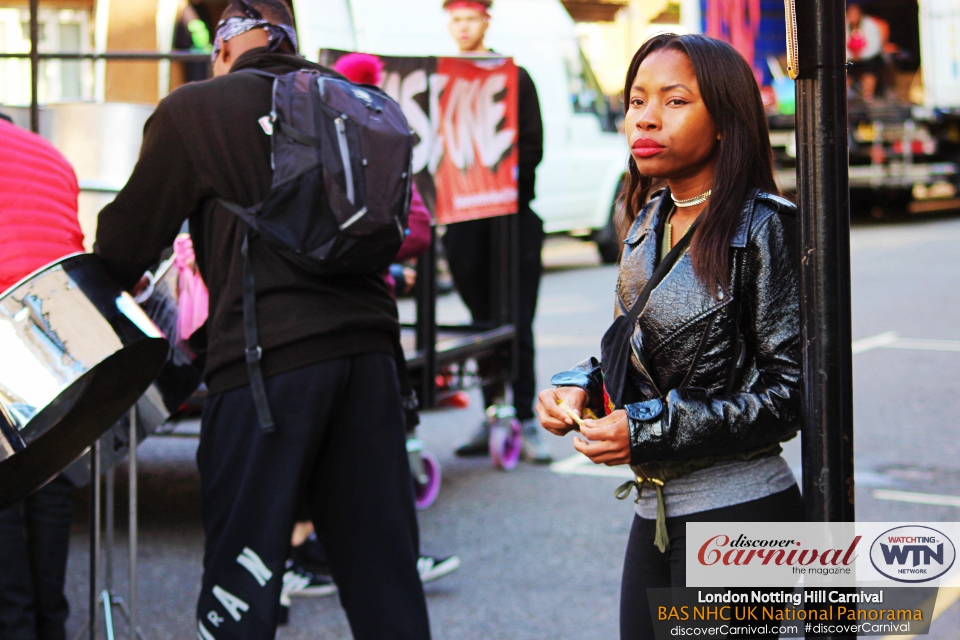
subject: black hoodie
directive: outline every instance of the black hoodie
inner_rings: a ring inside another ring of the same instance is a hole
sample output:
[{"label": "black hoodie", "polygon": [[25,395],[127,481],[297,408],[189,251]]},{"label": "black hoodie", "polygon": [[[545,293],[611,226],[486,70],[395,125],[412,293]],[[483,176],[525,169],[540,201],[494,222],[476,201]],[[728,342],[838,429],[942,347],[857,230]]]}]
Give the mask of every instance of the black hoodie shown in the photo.
[{"label": "black hoodie", "polygon": [[[208,346],[205,377],[210,393],[217,393],[248,384],[243,327],[241,278],[243,262],[240,249],[247,225],[215,202],[218,196],[247,208],[263,200],[271,186],[270,140],[257,121],[271,110],[271,84],[268,79],[235,71],[252,67],[280,74],[300,68],[317,68],[332,73],[297,56],[257,49],[242,54],[226,76],[180,87],[161,102],[145,126],[140,156],[131,178],[115,200],[100,212],[95,250],[122,285],[131,288],[172,243],[184,220],[189,218],[198,265],[210,293],[210,315],[207,322]],[[392,338],[399,330],[396,307],[380,275],[317,276],[307,273],[276,254],[256,239],[250,241],[255,276],[259,336],[263,352],[262,369],[267,377],[326,360],[369,352],[392,352]]]}]

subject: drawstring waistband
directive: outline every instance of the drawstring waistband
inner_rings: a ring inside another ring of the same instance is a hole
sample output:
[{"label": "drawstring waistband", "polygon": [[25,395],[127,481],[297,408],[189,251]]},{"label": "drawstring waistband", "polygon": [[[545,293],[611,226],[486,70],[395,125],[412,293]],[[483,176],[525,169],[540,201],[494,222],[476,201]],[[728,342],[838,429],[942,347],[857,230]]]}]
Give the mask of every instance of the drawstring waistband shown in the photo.
[{"label": "drawstring waistband", "polygon": [[615,491],[615,497],[619,500],[625,500],[636,487],[637,497],[634,503],[639,503],[644,485],[651,486],[655,489],[657,502],[656,531],[654,543],[662,554],[669,550],[669,537],[666,526],[665,507],[663,493],[664,481],[658,478],[646,476],[638,467],[632,467],[636,475],[636,480],[629,480],[618,487]]},{"label": "drawstring waistband", "polygon": [[739,461],[747,461],[763,457],[780,455],[782,448],[779,443],[773,443],[740,453],[711,456],[691,460],[672,462],[653,462],[630,466],[637,478],[621,484],[615,491],[616,499],[625,500],[635,487],[637,491],[636,504],[640,501],[643,486],[650,486],[655,489],[657,501],[656,533],[654,543],[661,553],[665,553],[670,547],[666,523],[665,506],[663,494],[663,488],[666,482],[712,466],[720,462]]}]

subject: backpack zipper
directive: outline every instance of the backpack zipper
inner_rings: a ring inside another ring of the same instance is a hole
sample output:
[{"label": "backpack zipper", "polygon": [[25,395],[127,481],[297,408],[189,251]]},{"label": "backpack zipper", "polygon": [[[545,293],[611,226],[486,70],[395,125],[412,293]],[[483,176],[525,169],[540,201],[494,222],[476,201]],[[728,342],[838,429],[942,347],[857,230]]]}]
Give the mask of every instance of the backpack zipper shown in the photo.
[{"label": "backpack zipper", "polygon": [[351,204],[355,204],[355,194],[351,161],[344,120],[346,115],[335,118],[335,123],[337,131],[340,153],[345,175],[346,187],[346,197]]},{"label": "backpack zipper", "polygon": [[270,162],[272,172],[276,169],[275,163],[276,147],[276,138],[272,137],[274,126],[278,121],[277,106],[276,102],[278,83],[279,78],[274,78],[272,85],[271,106],[271,110],[269,115],[270,129],[271,143]]}]

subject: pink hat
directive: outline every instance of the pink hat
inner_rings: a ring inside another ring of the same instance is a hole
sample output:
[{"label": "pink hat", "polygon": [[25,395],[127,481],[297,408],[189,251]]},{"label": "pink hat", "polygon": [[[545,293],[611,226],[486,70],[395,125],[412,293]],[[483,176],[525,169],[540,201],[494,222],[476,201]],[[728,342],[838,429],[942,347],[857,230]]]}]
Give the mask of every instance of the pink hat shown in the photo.
[{"label": "pink hat", "polygon": [[334,70],[346,77],[350,82],[378,86],[382,77],[383,63],[377,56],[361,53],[350,53],[337,60],[333,66]]},{"label": "pink hat", "polygon": [[477,10],[487,17],[489,17],[489,10],[492,5],[492,0],[444,0],[443,9],[449,11],[464,8]]}]

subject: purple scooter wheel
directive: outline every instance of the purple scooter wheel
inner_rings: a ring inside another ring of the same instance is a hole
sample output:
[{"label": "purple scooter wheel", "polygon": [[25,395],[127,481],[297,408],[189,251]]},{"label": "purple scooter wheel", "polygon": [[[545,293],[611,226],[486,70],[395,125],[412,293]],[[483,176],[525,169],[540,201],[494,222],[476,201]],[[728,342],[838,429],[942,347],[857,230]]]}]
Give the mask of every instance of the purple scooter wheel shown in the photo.
[{"label": "purple scooter wheel", "polygon": [[521,426],[515,418],[498,420],[490,429],[489,448],[491,459],[495,467],[501,468],[508,471],[516,467],[519,460],[522,446]]},{"label": "purple scooter wheel", "polygon": [[414,480],[415,505],[418,510],[423,510],[429,508],[436,500],[440,491],[441,481],[441,470],[440,463],[434,455],[428,452],[424,451],[420,453],[421,462],[423,469],[423,474],[426,478],[426,482],[422,483],[415,475]]}]

